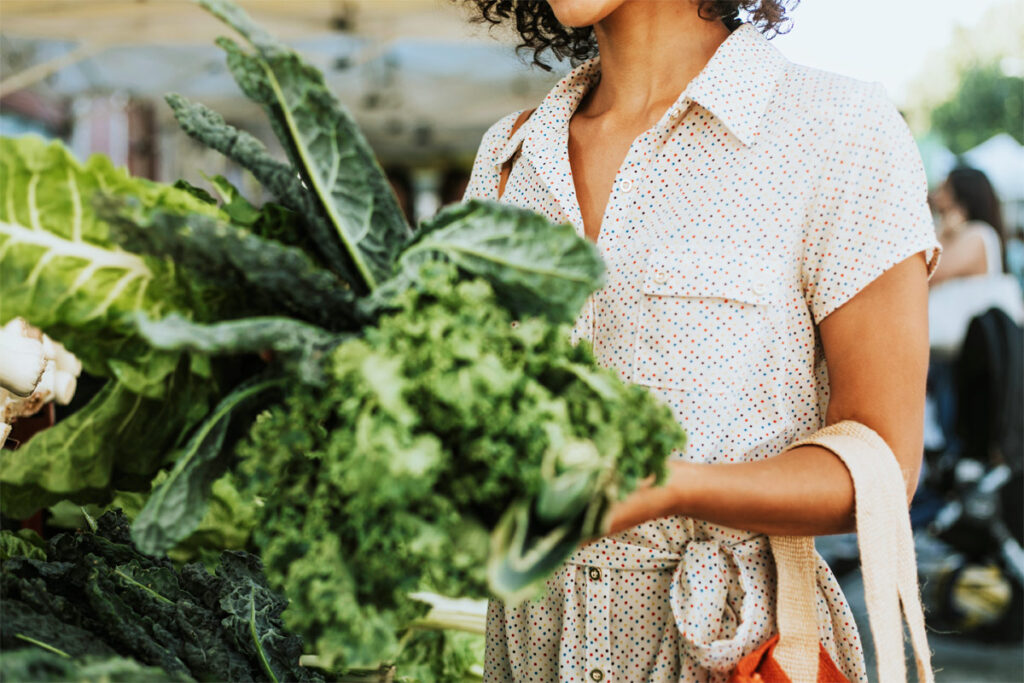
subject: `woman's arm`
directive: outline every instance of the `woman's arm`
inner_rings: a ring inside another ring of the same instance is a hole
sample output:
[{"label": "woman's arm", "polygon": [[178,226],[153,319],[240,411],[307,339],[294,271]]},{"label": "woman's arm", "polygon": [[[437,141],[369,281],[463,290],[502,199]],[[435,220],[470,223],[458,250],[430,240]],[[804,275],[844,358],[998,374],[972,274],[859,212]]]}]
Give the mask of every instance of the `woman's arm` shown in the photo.
[{"label": "woman's arm", "polygon": [[[927,306],[927,278],[924,257],[919,253],[889,269],[821,322],[820,331],[830,377],[831,397],[826,416],[827,425],[849,419],[870,426],[886,441],[898,459],[906,481],[908,501],[914,493],[921,461],[924,401],[928,356]],[[670,463],[669,480],[663,487],[644,487],[613,507],[610,534],[658,517],[680,514],[730,527],[777,535],[824,535],[854,530],[854,492],[851,478],[839,458],[826,449],[804,445],[763,461],[735,464]]]}]

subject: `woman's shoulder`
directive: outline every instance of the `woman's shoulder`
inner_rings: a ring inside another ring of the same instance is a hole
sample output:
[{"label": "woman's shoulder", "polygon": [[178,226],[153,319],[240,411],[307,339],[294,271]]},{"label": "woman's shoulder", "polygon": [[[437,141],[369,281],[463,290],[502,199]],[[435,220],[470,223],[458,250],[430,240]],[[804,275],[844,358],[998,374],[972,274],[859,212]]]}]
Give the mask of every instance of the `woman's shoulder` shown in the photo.
[{"label": "woman's shoulder", "polygon": [[902,116],[880,83],[861,80],[840,74],[790,62],[774,99],[778,106],[786,107],[798,120],[816,123],[827,133],[843,138],[858,137],[867,132],[904,133],[907,128]]},{"label": "woman's shoulder", "polygon": [[485,161],[496,164],[502,155],[516,125],[520,118],[533,109],[520,109],[507,114],[488,127],[481,140],[475,163]]}]

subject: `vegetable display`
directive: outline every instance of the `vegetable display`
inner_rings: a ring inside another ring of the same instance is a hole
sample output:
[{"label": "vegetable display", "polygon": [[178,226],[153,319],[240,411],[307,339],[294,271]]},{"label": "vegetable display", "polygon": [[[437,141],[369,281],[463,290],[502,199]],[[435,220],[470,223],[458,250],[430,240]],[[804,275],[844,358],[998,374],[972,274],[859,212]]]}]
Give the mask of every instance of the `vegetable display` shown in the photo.
[{"label": "vegetable display", "polygon": [[[230,70],[244,93],[263,107],[288,159],[273,158],[262,143],[203,105],[167,96],[178,122],[189,135],[249,170],[275,200],[256,207],[220,176],[210,180],[217,197],[181,181],[172,187],[129,177],[98,156],[81,165],[61,146],[30,138],[0,141],[0,323],[19,315],[65,343],[106,385],[86,406],[14,451],[0,451],[0,509],[17,518],[59,501],[107,504],[115,496],[136,506],[129,537],[120,517],[114,539],[80,533],[51,541],[45,562],[17,557],[4,563],[4,592],[26,606],[18,623],[39,626],[40,641],[62,650],[52,618],[62,618],[64,596],[46,577],[70,581],[121,640],[107,648],[75,651],[76,666],[122,666],[112,655],[128,655],[173,677],[281,679],[308,675],[282,666],[297,666],[297,641],[281,633],[279,617],[306,642],[319,665],[337,672],[398,664],[398,679],[453,681],[465,674],[477,648],[427,604],[449,597],[524,599],[583,541],[604,531],[609,506],[647,476],[663,477],[668,453],[683,446],[684,437],[666,405],[597,366],[587,345],[571,346],[569,324],[604,276],[597,250],[572,229],[522,209],[476,200],[445,209],[411,230],[361,133],[314,69],[226,0],[200,2],[239,33],[245,44],[221,38]],[[175,574],[162,555],[201,539],[224,544],[233,513],[267,568],[267,585],[248,555],[224,554],[217,587],[200,590],[198,568]],[[113,615],[151,604],[164,618],[182,621],[181,600],[208,610],[195,616],[225,653],[216,672],[192,663],[194,641],[155,639],[147,621],[117,626]],[[5,533],[4,554],[40,549]],[[66,614],[74,627],[99,633],[84,611]],[[53,670],[54,662],[39,654],[16,665]],[[49,565],[77,562],[93,567],[89,572]],[[226,612],[219,630],[207,617],[218,609]],[[55,599],[24,597],[43,586]],[[244,627],[269,634],[245,641]],[[223,519],[211,520],[211,500]]]},{"label": "vegetable display", "polygon": [[[131,545],[126,517],[110,512],[97,520],[95,533],[65,533],[56,536],[47,543],[44,560],[32,555],[7,557],[0,568],[0,592],[5,616],[0,622],[0,640],[4,653],[0,666],[4,680],[43,680],[47,670],[69,677],[96,675],[112,668],[124,675],[163,680],[221,680],[322,681],[317,671],[298,666],[302,640],[284,631],[280,616],[288,602],[268,588],[258,558],[245,552],[224,551],[215,575],[196,563],[176,570],[170,562],[143,555]],[[32,671],[35,666],[41,677],[26,679],[15,673]],[[133,666],[115,658],[127,657],[149,668]],[[68,660],[63,668],[45,654]],[[5,530],[0,535],[14,536]]]}]

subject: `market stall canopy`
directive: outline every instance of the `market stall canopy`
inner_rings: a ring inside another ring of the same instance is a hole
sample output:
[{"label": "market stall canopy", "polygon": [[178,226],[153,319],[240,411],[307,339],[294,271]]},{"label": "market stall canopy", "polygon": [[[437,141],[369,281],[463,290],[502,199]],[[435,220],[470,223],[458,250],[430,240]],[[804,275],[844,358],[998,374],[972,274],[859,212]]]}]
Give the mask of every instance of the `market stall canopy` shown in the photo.
[{"label": "market stall canopy", "polygon": [[968,164],[985,172],[1000,198],[1003,202],[1024,200],[1024,147],[1008,133],[1000,133],[963,154],[963,158]]},{"label": "market stall canopy", "polygon": [[[449,0],[241,0],[240,4],[273,33],[291,43],[324,72],[330,86],[355,116],[385,162],[428,163],[432,160],[471,157],[486,126],[509,112],[536,105],[558,76],[527,67],[514,53],[513,42],[468,21],[465,7]],[[120,95],[155,99],[172,90],[213,105],[230,118],[240,122],[260,116],[258,109],[244,100],[226,70],[222,53],[212,44],[215,37],[231,32],[190,0],[2,0],[3,50],[30,53],[15,72],[7,62],[0,93],[31,86],[59,96]]]},{"label": "market stall canopy", "polygon": [[[2,15],[4,33],[9,35],[111,45],[158,45],[207,43],[223,32],[222,25],[210,16],[197,11],[194,0],[3,0]],[[465,41],[470,35],[465,26],[465,12],[455,3],[445,0],[236,0],[256,20],[269,27],[281,38],[292,39],[325,32],[349,33],[379,40],[387,40],[411,35],[430,36],[438,40]]]}]

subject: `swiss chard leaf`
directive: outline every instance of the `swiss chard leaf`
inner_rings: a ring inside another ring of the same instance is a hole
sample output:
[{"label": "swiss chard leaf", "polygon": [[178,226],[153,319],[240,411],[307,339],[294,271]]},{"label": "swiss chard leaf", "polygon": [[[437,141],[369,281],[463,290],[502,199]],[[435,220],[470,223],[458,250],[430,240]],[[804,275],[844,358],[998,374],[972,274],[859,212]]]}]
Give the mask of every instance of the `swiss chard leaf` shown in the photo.
[{"label": "swiss chard leaf", "polygon": [[232,298],[223,305],[225,317],[279,312],[283,309],[299,318],[333,329],[358,329],[354,293],[329,271],[317,267],[305,252],[253,234],[249,231],[206,216],[194,214],[187,216],[134,209],[122,201],[110,200],[98,205],[111,222],[113,238],[132,251],[168,258],[206,284],[226,293]]},{"label": "swiss chard leaf", "polygon": [[251,410],[255,402],[268,392],[281,386],[284,380],[260,378],[244,383],[223,399],[189,439],[166,480],[154,491],[132,526],[132,538],[141,552],[154,555],[162,554],[192,533],[203,519],[213,483],[223,474],[229,464],[232,436],[238,437],[237,429],[232,435],[230,425],[233,418],[245,421],[240,412]]},{"label": "swiss chard leaf", "polygon": [[420,231],[400,255],[397,277],[382,289],[388,292],[404,289],[416,278],[422,263],[431,260],[448,260],[469,274],[489,281],[501,303],[517,316],[540,315],[556,322],[571,322],[578,314],[588,296],[602,285],[604,268],[596,247],[581,239],[569,225],[556,226],[534,212],[480,200],[472,200],[444,210],[421,226]]},{"label": "swiss chard leaf", "polygon": [[115,376],[132,391],[156,398],[164,395],[164,379],[176,368],[176,354],[156,353],[139,343],[125,314],[142,311],[156,318],[173,311],[191,310],[201,318],[203,309],[169,265],[121,250],[109,237],[109,225],[93,210],[91,200],[96,193],[131,194],[141,206],[217,216],[219,210],[182,190],[130,177],[99,155],[82,165],[61,145],[29,136],[16,139],[0,138],[0,290],[3,294],[0,324],[20,315],[58,340],[81,359],[87,371],[98,376]]},{"label": "swiss chard leaf", "polygon": [[153,347],[168,350],[185,350],[212,355],[227,355],[273,351],[273,361],[280,364],[285,372],[294,376],[303,383],[319,385],[325,382],[323,364],[325,356],[349,336],[332,333],[319,327],[288,318],[274,317],[256,317],[206,325],[192,322],[180,316],[174,315],[159,321],[152,321],[142,315],[138,320],[140,332]]},{"label": "swiss chard leaf", "polygon": [[168,399],[151,399],[135,393],[116,380],[110,380],[90,402],[66,419],[39,433],[15,450],[0,450],[0,511],[16,520],[28,517],[37,510],[67,498],[81,504],[108,500],[113,488],[143,486],[178,444],[182,434],[190,430],[206,412],[212,393],[212,385],[191,373],[187,362],[182,362],[168,380]]},{"label": "swiss chard leaf", "polygon": [[398,249],[411,233],[396,199],[371,149],[352,119],[327,87],[320,72],[302,60],[298,54],[263,31],[238,7],[223,0],[201,0],[201,4],[241,34],[255,48],[255,54],[249,56],[230,40],[222,39],[218,43],[228,51],[229,68],[247,96],[263,105],[292,162],[319,200],[367,289],[372,290],[391,275]]}]

